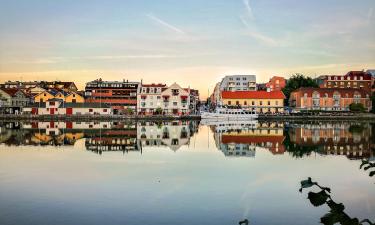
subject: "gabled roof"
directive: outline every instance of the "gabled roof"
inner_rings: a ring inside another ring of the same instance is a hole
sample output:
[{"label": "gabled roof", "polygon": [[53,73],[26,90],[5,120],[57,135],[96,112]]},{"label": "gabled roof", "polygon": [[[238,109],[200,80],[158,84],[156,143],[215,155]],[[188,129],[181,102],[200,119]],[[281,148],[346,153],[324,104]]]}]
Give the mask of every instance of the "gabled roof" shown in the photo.
[{"label": "gabled roof", "polygon": [[221,94],[223,99],[285,99],[285,96],[282,91],[269,91],[271,92],[263,91],[223,91]]},{"label": "gabled roof", "polygon": [[25,96],[26,96],[25,92],[22,91],[22,90],[15,88],[2,88],[0,89],[9,95],[9,96],[13,97],[19,92],[20,92]]}]

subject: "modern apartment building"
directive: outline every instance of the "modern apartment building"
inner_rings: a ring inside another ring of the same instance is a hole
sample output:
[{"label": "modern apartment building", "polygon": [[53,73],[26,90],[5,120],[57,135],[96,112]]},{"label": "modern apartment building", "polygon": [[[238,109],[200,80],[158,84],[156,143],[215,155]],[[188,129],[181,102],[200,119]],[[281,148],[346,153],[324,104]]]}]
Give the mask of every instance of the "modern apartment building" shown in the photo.
[{"label": "modern apartment building", "polygon": [[253,91],[257,90],[256,83],[256,76],[254,75],[226,75],[222,80],[220,84],[220,91]]},{"label": "modern apartment building", "polygon": [[139,92],[140,84],[139,82],[129,82],[128,80],[118,81],[103,81],[102,79],[98,79],[87,83],[85,89],[85,94],[86,102],[99,103],[104,103],[108,104],[112,107],[114,114],[121,114],[125,113],[129,108],[135,112],[137,105],[137,93]]}]

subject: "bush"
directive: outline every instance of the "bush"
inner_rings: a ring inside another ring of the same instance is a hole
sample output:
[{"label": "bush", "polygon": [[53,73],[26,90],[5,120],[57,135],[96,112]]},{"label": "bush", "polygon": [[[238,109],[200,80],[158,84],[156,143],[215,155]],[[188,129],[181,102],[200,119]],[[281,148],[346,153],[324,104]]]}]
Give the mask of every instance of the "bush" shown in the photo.
[{"label": "bush", "polygon": [[364,106],[362,105],[364,104],[358,103],[351,103],[349,107],[350,111],[355,112],[364,112],[366,110]]}]

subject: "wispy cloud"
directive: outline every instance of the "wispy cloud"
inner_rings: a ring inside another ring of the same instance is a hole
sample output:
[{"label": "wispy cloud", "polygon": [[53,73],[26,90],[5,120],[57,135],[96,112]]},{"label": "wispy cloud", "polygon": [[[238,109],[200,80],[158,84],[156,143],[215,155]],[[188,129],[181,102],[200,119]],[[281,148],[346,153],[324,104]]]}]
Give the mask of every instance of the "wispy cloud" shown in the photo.
[{"label": "wispy cloud", "polygon": [[169,23],[151,14],[146,14],[146,16],[150,19],[154,21],[163,27],[168,29],[169,30],[174,31],[176,33],[181,34],[185,34],[185,32],[184,31]]},{"label": "wispy cloud", "polygon": [[257,40],[267,45],[274,47],[279,45],[279,43],[274,39],[259,32],[255,31],[251,31],[246,34],[251,37],[256,40]]},{"label": "wispy cloud", "polygon": [[369,8],[367,16],[367,22],[370,23],[373,16],[373,8]]},{"label": "wispy cloud", "polygon": [[247,17],[250,19],[254,19],[253,11],[250,4],[250,0],[243,0],[243,3],[245,7]]}]

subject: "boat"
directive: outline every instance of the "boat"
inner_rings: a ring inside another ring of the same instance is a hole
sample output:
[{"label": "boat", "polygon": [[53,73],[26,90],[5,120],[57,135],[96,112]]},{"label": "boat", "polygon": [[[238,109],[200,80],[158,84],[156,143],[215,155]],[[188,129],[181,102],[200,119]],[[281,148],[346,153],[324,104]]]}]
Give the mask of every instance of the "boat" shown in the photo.
[{"label": "boat", "polygon": [[218,121],[210,119],[202,119],[201,122],[202,125],[210,126],[214,126],[215,132],[220,133],[222,133],[241,130],[241,131],[258,129],[257,128],[258,124],[258,120],[224,120]]},{"label": "boat", "polygon": [[258,118],[258,115],[255,110],[246,110],[242,108],[233,108],[221,107],[217,107],[214,112],[201,112],[201,119],[208,119],[220,121],[225,120],[250,120]]}]

